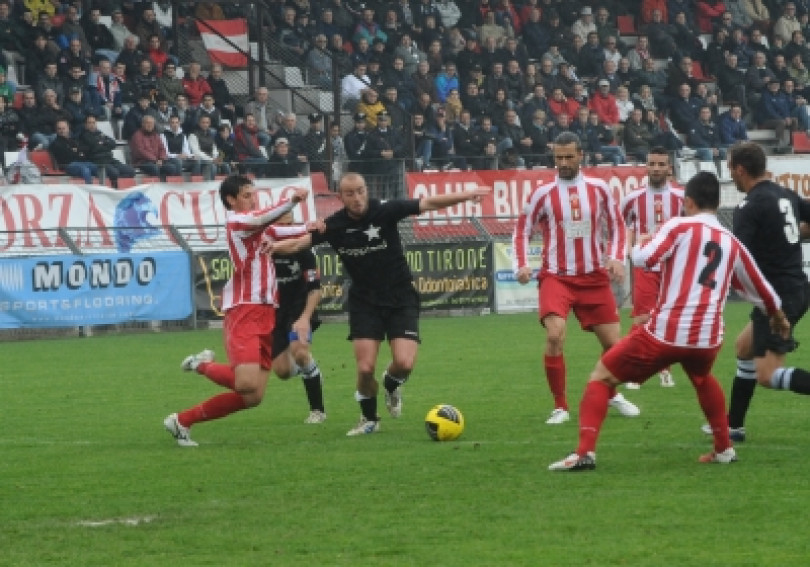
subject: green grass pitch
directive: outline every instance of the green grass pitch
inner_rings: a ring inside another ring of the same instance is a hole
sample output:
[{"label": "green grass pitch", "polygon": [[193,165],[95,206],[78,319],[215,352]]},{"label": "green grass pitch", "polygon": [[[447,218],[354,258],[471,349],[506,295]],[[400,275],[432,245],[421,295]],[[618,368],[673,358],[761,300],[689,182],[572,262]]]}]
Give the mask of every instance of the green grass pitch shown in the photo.
[{"label": "green grass pitch", "polygon": [[[626,396],[642,408],[642,416],[631,420],[611,413],[601,435],[595,473],[550,473],[546,466],[576,447],[576,422],[554,427],[543,424],[552,406],[541,367],[543,336],[534,314],[524,315],[423,319],[423,342],[416,371],[404,391],[404,414],[400,420],[383,419],[381,433],[356,439],[344,436],[360,415],[354,393],[354,366],[345,323],[325,324],[315,337],[315,353],[323,369],[328,420],[322,425],[303,425],[307,410],[301,379],[272,380],[261,407],[193,428],[197,449],[180,449],[163,429],[162,418],[220,391],[204,378],[179,371],[181,358],[207,347],[223,352],[218,331],[162,333],[2,343],[0,354],[0,566],[163,566],[446,565],[450,566],[623,565],[678,566],[803,564],[810,553],[804,522],[808,505],[808,397],[758,389],[748,421],[749,441],[738,446],[740,462],[727,466],[697,464],[697,457],[712,446],[698,428],[704,422],[692,389],[678,368],[675,389],[661,389],[656,378]],[[570,322],[566,348],[570,398],[575,418],[582,389],[597,356],[597,342]],[[467,429],[457,442],[433,443],[424,432],[423,415],[436,403],[452,403],[464,412]],[[727,393],[734,370],[733,339],[746,320],[748,306],[734,303],[727,310],[727,342],[715,369]],[[801,327],[797,334],[804,346],[788,360],[807,367],[808,331]],[[388,360],[384,346],[380,367]]]}]

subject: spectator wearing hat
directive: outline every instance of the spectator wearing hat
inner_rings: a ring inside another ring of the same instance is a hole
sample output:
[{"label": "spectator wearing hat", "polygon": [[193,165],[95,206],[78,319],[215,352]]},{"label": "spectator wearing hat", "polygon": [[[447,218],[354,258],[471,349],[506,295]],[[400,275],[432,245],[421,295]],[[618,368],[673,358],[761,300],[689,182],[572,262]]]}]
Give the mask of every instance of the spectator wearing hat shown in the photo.
[{"label": "spectator wearing hat", "polygon": [[[394,131],[391,127],[389,115],[384,110],[377,115],[377,127],[369,132],[367,153],[371,167],[369,173],[384,176],[391,176],[400,171],[401,161],[405,156],[405,143],[402,135]],[[381,178],[382,187],[389,187],[392,180]]]},{"label": "spectator wearing hat", "polygon": [[344,146],[347,157],[349,161],[348,166],[348,171],[364,174],[368,172],[367,161],[370,156],[370,147],[368,143],[368,133],[366,129],[366,115],[363,113],[355,113],[353,118],[354,120],[354,127],[344,137]]},{"label": "spectator wearing hat", "polygon": [[576,20],[572,26],[572,31],[574,35],[580,36],[583,40],[587,40],[588,35],[593,32],[593,33],[597,33],[597,27],[593,18],[592,8],[589,6],[583,6],[580,11],[580,17]]},{"label": "spectator wearing hat", "polygon": [[285,137],[279,137],[275,139],[273,146],[274,150],[268,161],[267,172],[267,176],[271,178],[282,178],[299,177],[303,175],[302,170],[304,163],[300,161],[296,155],[291,152],[289,142]]},{"label": "spectator wearing hat", "polygon": [[85,96],[85,90],[78,86],[74,86],[70,88],[68,97],[64,105],[64,110],[71,115],[70,121],[71,131],[78,134],[84,126],[87,116],[91,116],[99,120],[103,120],[107,118],[103,108],[99,105],[93,104],[91,99]]},{"label": "spectator wearing hat", "polygon": [[619,114],[615,96],[610,91],[611,85],[608,79],[600,79],[598,82],[598,90],[589,100],[588,108],[596,113],[601,123],[614,127],[619,123]]},{"label": "spectator wearing hat", "polygon": [[329,158],[327,144],[327,138],[324,126],[324,119],[322,114],[318,113],[313,113],[308,116],[309,122],[309,130],[303,136],[301,144],[301,150],[310,165],[310,172],[320,172],[327,173],[329,170]]},{"label": "spectator wearing hat", "polygon": [[246,114],[243,122],[237,124],[234,130],[234,147],[236,154],[237,160],[241,163],[246,165],[245,171],[263,174],[269,161],[263,150],[263,145],[260,141],[259,134],[260,133],[255,116],[251,114]]},{"label": "spectator wearing hat", "polygon": [[112,180],[113,186],[117,187],[117,179],[122,178],[134,178],[135,170],[130,166],[121,162],[113,157],[113,151],[117,145],[116,141],[98,130],[96,117],[88,115],[85,120],[82,130],[78,137],[80,143],[84,146],[86,157],[89,161],[97,165],[99,170],[107,178]]}]

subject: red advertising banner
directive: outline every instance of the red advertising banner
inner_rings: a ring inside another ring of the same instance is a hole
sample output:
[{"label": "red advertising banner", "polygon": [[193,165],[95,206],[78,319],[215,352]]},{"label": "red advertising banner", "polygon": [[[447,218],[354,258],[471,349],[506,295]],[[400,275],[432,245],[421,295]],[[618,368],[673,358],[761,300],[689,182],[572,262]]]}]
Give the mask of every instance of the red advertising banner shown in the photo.
[{"label": "red advertising banner", "polygon": [[[551,169],[519,170],[453,172],[439,173],[412,173],[407,175],[407,183],[410,198],[418,198],[455,193],[480,186],[488,186],[493,188],[493,196],[478,203],[467,202],[442,210],[428,212],[418,217],[416,226],[441,226],[461,224],[464,217],[518,217],[531,192],[537,187],[554,179],[557,170]],[[606,181],[611,188],[617,200],[646,182],[646,168],[642,166],[620,166],[608,167],[600,166],[582,168],[585,175],[600,178]]]}]

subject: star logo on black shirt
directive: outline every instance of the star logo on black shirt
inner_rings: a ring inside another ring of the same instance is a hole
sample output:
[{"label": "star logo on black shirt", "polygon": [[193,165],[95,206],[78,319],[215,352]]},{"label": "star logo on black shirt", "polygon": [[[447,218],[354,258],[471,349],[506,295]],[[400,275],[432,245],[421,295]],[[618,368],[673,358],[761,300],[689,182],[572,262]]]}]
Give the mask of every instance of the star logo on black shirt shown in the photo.
[{"label": "star logo on black shirt", "polygon": [[364,232],[367,236],[370,241],[374,239],[380,239],[380,227],[375,227],[374,225],[370,225]]}]

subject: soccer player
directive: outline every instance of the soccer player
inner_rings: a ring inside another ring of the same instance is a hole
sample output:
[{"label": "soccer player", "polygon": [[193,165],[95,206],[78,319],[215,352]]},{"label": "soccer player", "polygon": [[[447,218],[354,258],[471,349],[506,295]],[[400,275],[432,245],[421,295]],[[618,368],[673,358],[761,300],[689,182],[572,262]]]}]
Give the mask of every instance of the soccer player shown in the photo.
[{"label": "soccer player", "polygon": [[[303,250],[290,256],[275,255],[273,261],[278,289],[279,306],[277,310],[272,343],[272,371],[283,380],[301,374],[310,409],[304,424],[322,424],[326,419],[322,390],[322,377],[320,369],[310,351],[312,333],[321,325],[315,312],[321,297],[320,280],[315,257],[311,250]],[[186,357],[181,364],[182,370],[198,372],[218,384],[232,384],[234,379],[234,370],[231,365],[214,363],[214,351],[205,350],[197,354]],[[275,226],[293,224],[293,214],[289,211],[276,221]]]},{"label": "soccer player", "polygon": [[[553,181],[534,190],[518,220],[513,235],[513,267],[518,283],[525,284],[531,280],[532,269],[527,263],[527,253],[534,226],[540,227],[543,242],[542,267],[539,273],[539,319],[546,332],[544,365],[548,384],[554,399],[554,409],[545,423],[551,425],[563,424],[570,419],[566,394],[566,369],[563,354],[567,316],[572,309],[583,330],[594,332],[604,351],[608,349],[620,338],[620,320],[610,281],[622,282],[624,276],[625,234],[618,205],[606,183],[602,180],[583,176],[579,170],[584,155],[580,139],[570,132],[565,132],[555,137],[553,151],[557,175]],[[610,404],[626,417],[639,416],[639,408],[614,391]],[[607,229],[607,240],[603,236],[603,224]]]},{"label": "soccer player", "polygon": [[[681,215],[683,203],[683,189],[673,188],[669,181],[672,168],[668,151],[661,147],[654,147],[649,152],[646,165],[648,181],[646,186],[632,192],[625,196],[620,205],[622,216],[628,227],[627,237],[629,248],[646,235],[652,235],[670,218]],[[660,271],[658,267],[648,270],[635,266],[632,271],[632,317],[634,326],[645,324],[656,301],[660,284]],[[669,368],[664,368],[660,374],[660,383],[662,387],[673,387],[675,383]],[[627,381],[626,388],[637,389],[639,384]]]},{"label": "soccer player", "polygon": [[227,212],[226,231],[230,254],[234,268],[233,275],[223,290],[222,307],[225,312],[224,329],[228,358],[233,370],[232,374],[213,380],[232,391],[217,395],[187,410],[167,416],[163,424],[180,446],[198,446],[190,437],[190,426],[200,422],[221,418],[243,409],[257,406],[263,398],[271,365],[271,350],[277,303],[277,284],[273,264],[269,256],[259,253],[263,240],[298,236],[306,232],[307,227],[299,226],[293,227],[271,226],[274,222],[307,197],[308,190],[301,188],[295,190],[289,200],[283,200],[267,208],[259,209],[257,194],[251,180],[245,176],[233,175],[223,181],[219,191],[221,200]]},{"label": "soccer player", "polygon": [[716,212],[720,202],[720,185],[715,174],[700,172],[686,184],[684,207],[687,217],[676,217],[665,223],[651,240],[646,236],[632,248],[632,263],[638,266],[661,266],[661,286],[656,304],[645,327],[638,326],[603,355],[592,372],[580,405],[579,445],[574,453],[548,466],[551,471],[593,470],[596,466],[595,445],[607,411],[610,392],[620,383],[630,381],[641,382],[668,365],[679,363],[696,389],[698,400],[712,427],[715,451],[700,457],[699,462],[728,464],[737,458],[729,437],[723,392],[711,370],[723,340],[723,310],[730,285],[739,291],[767,317],[772,328],[783,336],[789,336],[790,324],[780,308],[780,298],[761,273],[750,253],[717,219]]},{"label": "soccer player", "polygon": [[369,197],[365,179],[358,173],[346,173],[339,181],[338,196],[344,207],[325,220],[325,231],[308,234],[298,238],[273,243],[270,249],[273,254],[288,254],[327,241],[339,256],[351,280],[348,296],[350,339],[353,345],[357,369],[357,386],[355,398],[359,403],[362,415],[358,424],[347,432],[348,437],[374,433],[380,430],[380,418],[377,413],[378,382],[374,377],[381,341],[388,339],[392,358],[382,376],[386,407],[393,418],[401,416],[402,404],[401,387],[408,379],[415,365],[419,340],[419,296],[403,251],[397,223],[403,218],[451,206],[466,201],[477,201],[490,193],[491,189],[482,187],[449,194],[413,199],[392,199],[383,203]]},{"label": "soccer player", "polygon": [[[749,250],[768,281],[782,298],[784,311],[792,326],[796,325],[808,309],[808,280],[803,270],[801,238],[806,235],[806,226],[799,224],[810,222],[810,202],[802,199],[795,193],[769,180],[766,170],[767,158],[762,148],[755,143],[746,142],[731,146],[727,160],[731,176],[737,187],[745,196],[734,211],[733,233]],[[766,318],[759,311],[753,310],[748,323],[736,340],[737,369],[730,395],[728,418],[731,438],[739,443],[745,440],[745,419],[757,382],[767,388],[790,390],[805,395],[810,394],[810,372],[803,369],[785,366],[786,354],[795,350],[797,344],[793,336],[783,337],[771,332]],[[710,434],[712,429],[704,424],[703,431]]]}]

